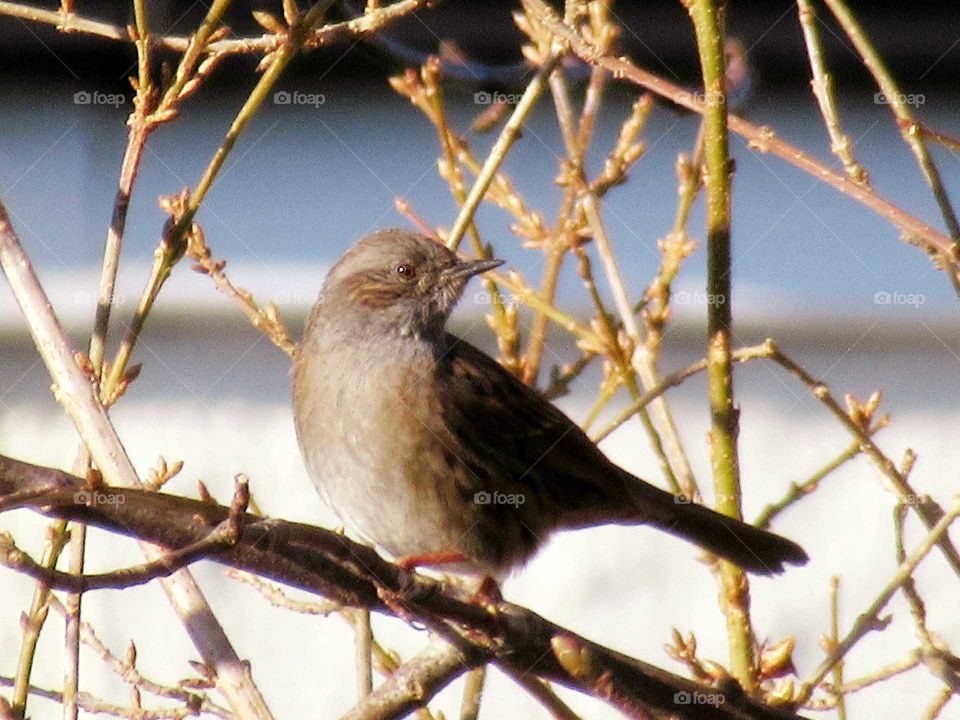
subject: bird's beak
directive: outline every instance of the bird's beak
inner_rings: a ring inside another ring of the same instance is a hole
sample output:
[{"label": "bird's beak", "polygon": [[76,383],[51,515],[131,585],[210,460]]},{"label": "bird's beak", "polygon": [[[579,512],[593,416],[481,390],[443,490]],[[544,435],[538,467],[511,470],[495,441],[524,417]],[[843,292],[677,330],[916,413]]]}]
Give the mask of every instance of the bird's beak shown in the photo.
[{"label": "bird's beak", "polygon": [[498,259],[492,259],[488,260],[478,260],[462,261],[443,271],[444,278],[451,280],[462,278],[469,278],[497,267],[501,265],[505,261]]}]

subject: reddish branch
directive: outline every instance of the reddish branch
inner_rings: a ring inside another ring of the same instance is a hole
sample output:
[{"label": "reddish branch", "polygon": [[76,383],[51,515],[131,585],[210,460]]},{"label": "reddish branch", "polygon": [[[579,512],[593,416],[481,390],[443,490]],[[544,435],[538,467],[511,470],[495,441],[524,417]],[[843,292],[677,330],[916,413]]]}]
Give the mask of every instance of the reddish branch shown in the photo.
[{"label": "reddish branch", "polygon": [[[420,655],[366,701],[381,709],[358,707],[351,718],[399,717],[458,675],[484,662],[494,662],[515,673],[536,675],[602,699],[634,718],[673,716],[695,720],[796,720],[797,715],[748,699],[734,682],[720,688],[694,682],[611,650],[545,620],[528,609],[503,601],[491,609],[472,602],[465,590],[402,569],[381,558],[373,549],[353,542],[339,534],[305,524],[274,520],[238,511],[238,501],[231,507],[148,491],[108,486],[91,487],[82,479],[55,469],[43,468],[0,456],[0,511],[24,506],[54,517],[83,522],[170,548],[171,554],[157,562],[173,573],[181,562],[199,560],[198,552],[181,552],[208,544],[205,558],[319,594],[338,602],[425,624],[445,641]],[[57,588],[76,589],[77,580],[21,560],[7,541],[4,562]],[[93,583],[98,586],[121,587],[150,578],[122,571]],[[677,703],[677,693],[712,697],[717,704]],[[425,695],[407,697],[413,687],[431,690]]]}]

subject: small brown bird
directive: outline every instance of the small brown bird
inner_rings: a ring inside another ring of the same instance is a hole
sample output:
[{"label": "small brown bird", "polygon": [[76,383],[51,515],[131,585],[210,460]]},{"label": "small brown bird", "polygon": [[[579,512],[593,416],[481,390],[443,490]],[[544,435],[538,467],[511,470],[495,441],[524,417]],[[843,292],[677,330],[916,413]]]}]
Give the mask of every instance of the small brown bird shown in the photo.
[{"label": "small brown bird", "polygon": [[666,493],[613,464],[573,421],[480,350],[445,330],[445,323],[469,278],[501,264],[495,260],[462,261],[449,249],[423,236],[395,228],[376,232],[360,240],[330,271],[307,322],[294,367],[293,400],[297,437],[311,477],[322,495],[350,529],[409,565],[440,565],[447,569],[499,577],[529,559],[552,531],[608,524],[649,524],[693,542],[757,574],[781,573],[784,563],[803,564],[808,556],[796,543]]}]

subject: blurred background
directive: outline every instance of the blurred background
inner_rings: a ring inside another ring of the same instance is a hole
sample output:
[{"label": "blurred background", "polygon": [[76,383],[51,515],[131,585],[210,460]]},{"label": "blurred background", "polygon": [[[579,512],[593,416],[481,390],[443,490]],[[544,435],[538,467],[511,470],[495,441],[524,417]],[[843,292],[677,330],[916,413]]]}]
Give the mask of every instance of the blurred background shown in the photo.
[{"label": "blurred background", "polygon": [[[239,141],[198,215],[215,258],[226,258],[231,279],[262,301],[275,302],[296,335],[327,269],[358,237],[376,228],[407,224],[393,207],[399,196],[432,225],[450,227],[457,207],[435,167],[439,151],[434,128],[386,80],[440,50],[460,61],[448,63],[444,89],[452,127],[464,133],[494,94],[521,92],[530,72],[518,51],[523,38],[511,21],[515,3],[450,0],[399,23],[373,43],[349,41],[299,57]],[[947,503],[960,478],[960,348],[955,297],[946,278],[886,221],[774,157],[757,153],[734,135],[734,309],[737,347],[771,337],[838,396],[881,389],[893,422],[879,443],[897,461],[908,446],[919,453],[913,484]],[[126,78],[137,71],[133,47],[0,15],[0,194],[63,322],[85,348],[133,96]],[[161,456],[187,464],[168,490],[192,495],[200,477],[225,501],[235,472],[247,472],[260,505],[271,515],[333,526],[338,521],[316,498],[300,462],[289,409],[288,361],[185,261],[172,273],[137,348],[145,370],[112,415],[140,472]],[[725,635],[712,580],[690,547],[648,531],[604,528],[560,536],[507,584],[506,596],[621,651],[680,672],[662,653],[672,627],[697,634],[701,655],[726,661]],[[753,584],[757,632],[798,636],[796,662],[803,678],[823,656],[817,637],[828,629],[829,577],[842,574],[841,627],[848,627],[895,569],[890,511],[895,499],[866,460],[856,459],[834,474],[818,493],[779,517],[775,529],[803,543],[813,559],[808,567]],[[282,613],[203,562],[197,575],[279,717],[336,717],[353,703],[352,671],[343,667],[352,637],[344,623]],[[184,107],[181,118],[153,133],[146,148],[127,223],[114,320],[114,344],[144,285],[165,216],[156,199],[195,185],[256,79],[256,57],[231,57]],[[802,387],[775,367],[756,363],[736,370],[746,514],[749,519],[846,448],[850,439]],[[732,2],[727,32],[745,47],[752,72],[738,112],[836,168],[809,84],[810,73],[794,2]],[[918,2],[850,3],[924,123],[949,135],[960,135],[960,11],[951,4]],[[675,157],[692,148],[699,120],[665,105],[656,107],[642,136],[648,148],[625,184],[608,194],[603,210],[625,277],[637,300],[659,267],[657,243],[671,228],[676,205]],[[883,100],[837,25],[821,10],[819,28],[845,128],[878,193],[942,231],[941,215]],[[0,283],[0,454],[68,468],[76,451],[76,435],[49,393],[49,381],[5,283]],[[195,656],[156,587],[88,595],[84,613],[118,655],[134,636],[144,672],[172,679],[190,670],[170,662]],[[681,2],[614,3],[623,28],[619,51],[673,82],[696,88],[699,70],[692,30]],[[552,223],[562,193],[554,183],[563,149],[551,101],[543,98],[504,166],[519,192]],[[678,280],[661,370],[670,373],[703,356],[705,255],[701,249],[686,262]],[[928,674],[917,671],[849,702],[855,717],[916,717],[938,687]],[[709,489],[705,380],[698,377],[669,395],[701,486]],[[894,601],[895,624],[863,641],[847,662],[849,678],[899,658],[911,645],[912,629],[904,604]],[[29,603],[32,583],[0,570],[0,677],[13,675],[20,641],[18,615]],[[485,206],[477,215],[483,239],[536,286],[543,256],[520,245],[504,212]],[[960,624],[950,570],[934,552],[917,574],[932,598],[930,625],[957,639]],[[614,81],[607,92],[587,170],[597,172],[638,92]],[[659,472],[639,426],[629,423],[602,445],[615,460],[655,481]],[[189,34],[204,16],[202,3],[150,2],[150,24],[158,34]],[[482,718],[546,714],[494,671]],[[491,350],[479,284],[469,288],[456,316],[456,329]],[[92,532],[90,571],[139,562],[135,546]],[[0,516],[0,529],[12,529],[21,546],[39,555],[45,522],[21,512]],[[59,635],[46,634],[35,683],[49,688],[61,685]],[[589,370],[559,404],[577,419],[592,405],[600,373]],[[250,10],[279,12],[279,3],[234,3],[227,22],[237,35],[260,35]],[[410,654],[424,638],[396,621],[376,620],[381,642]],[[591,307],[570,262],[561,280],[560,304],[584,318]],[[131,20],[126,2],[77,3],[76,12],[121,25]],[[92,655],[85,657],[90,690],[109,697],[121,688]],[[957,155],[932,145],[945,185],[956,201],[960,170]],[[557,332],[548,339],[547,365],[576,357],[570,339]],[[570,695],[571,704],[591,718],[614,716],[594,702]],[[564,68],[579,99],[588,72],[572,63]],[[453,717],[460,685],[454,684],[439,705]],[[56,705],[35,701],[32,717],[59,717]],[[497,136],[493,132],[470,139],[481,158]],[[702,200],[690,225],[691,238],[704,237]],[[336,12],[351,16],[363,3],[341,2]],[[909,538],[923,535],[913,521]]]}]

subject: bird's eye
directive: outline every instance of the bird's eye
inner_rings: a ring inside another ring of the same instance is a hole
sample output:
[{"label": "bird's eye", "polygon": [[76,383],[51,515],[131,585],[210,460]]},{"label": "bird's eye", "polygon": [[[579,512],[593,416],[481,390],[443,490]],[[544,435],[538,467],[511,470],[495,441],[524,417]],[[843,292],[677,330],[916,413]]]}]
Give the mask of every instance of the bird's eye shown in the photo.
[{"label": "bird's eye", "polygon": [[406,279],[412,279],[416,273],[415,268],[412,264],[404,263],[397,266],[396,271],[397,274]]}]

